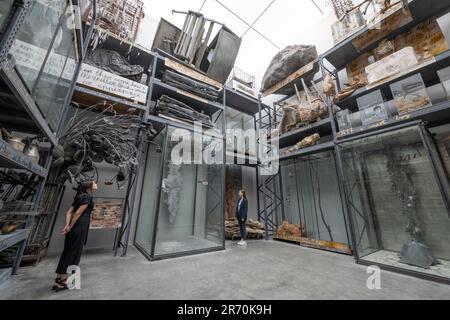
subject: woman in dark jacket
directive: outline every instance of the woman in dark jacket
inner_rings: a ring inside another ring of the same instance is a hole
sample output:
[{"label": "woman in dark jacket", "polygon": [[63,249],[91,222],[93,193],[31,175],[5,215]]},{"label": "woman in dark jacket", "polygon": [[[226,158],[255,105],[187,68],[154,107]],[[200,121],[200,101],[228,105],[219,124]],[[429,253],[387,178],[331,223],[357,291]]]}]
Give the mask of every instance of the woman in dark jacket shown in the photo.
[{"label": "woman in dark jacket", "polygon": [[246,240],[246,226],[248,210],[248,201],[246,196],[246,192],[242,189],[239,193],[239,200],[237,204],[236,213],[236,217],[239,223],[241,239],[241,241],[237,244],[241,246],[245,246],[247,245]]},{"label": "woman in dark jacket", "polygon": [[83,249],[87,241],[87,237],[90,225],[91,215],[94,205],[92,196],[94,191],[98,188],[95,181],[89,181],[80,183],[72,205],[67,212],[66,217],[66,224],[61,233],[65,236],[64,249],[62,254],[56,271],[57,275],[53,289],[57,292],[68,289],[67,284],[68,275],[67,271],[70,266],[78,266],[80,262]]}]

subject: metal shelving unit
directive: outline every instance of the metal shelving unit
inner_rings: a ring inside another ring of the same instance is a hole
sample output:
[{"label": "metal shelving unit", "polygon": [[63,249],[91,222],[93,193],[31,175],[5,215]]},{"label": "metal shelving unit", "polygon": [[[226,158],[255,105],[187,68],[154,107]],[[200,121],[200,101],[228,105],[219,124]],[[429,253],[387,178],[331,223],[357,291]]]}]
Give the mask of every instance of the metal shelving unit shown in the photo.
[{"label": "metal shelving unit", "polygon": [[412,19],[409,23],[393,32],[387,36],[375,41],[369,46],[363,50],[356,49],[353,41],[368,32],[369,28],[366,26],[350,36],[323,54],[321,58],[325,59],[338,70],[345,68],[346,64],[354,60],[362,54],[375,49],[383,39],[394,39],[396,36],[405,32],[421,22],[436,15],[441,14],[449,9],[450,5],[450,1],[448,0],[431,1],[413,0],[409,0],[409,4],[408,6],[412,15]]},{"label": "metal shelving unit", "polygon": [[435,71],[450,65],[450,50],[447,51],[439,55],[433,60],[417,66],[406,71],[392,79],[384,82],[384,83],[374,86],[361,88],[355,91],[352,95],[337,103],[342,109],[356,110],[357,108],[356,99],[366,94],[379,90],[387,97],[392,98],[392,94],[390,88],[391,84],[409,77],[415,74],[420,73],[425,83],[429,86],[437,84],[439,80]]},{"label": "metal shelving unit", "polygon": [[48,169],[44,168],[35,162],[33,159],[11,147],[7,142],[0,138],[0,168],[12,168],[17,169],[26,170],[42,178],[46,177],[48,173]]},{"label": "metal shelving unit", "polygon": [[24,229],[22,230],[18,230],[10,234],[4,235],[0,234],[0,253],[14,246],[18,245],[18,247],[15,260],[14,261],[12,267],[4,268],[0,268],[0,284],[7,280],[11,275],[15,275],[19,269],[22,256],[24,252],[29,233],[30,230]]},{"label": "metal shelving unit", "polygon": [[192,108],[199,112],[204,112],[209,115],[212,115],[217,112],[224,110],[223,106],[218,103],[202,98],[190,93],[180,89],[174,87],[167,84],[156,78],[152,80],[153,89],[152,92],[152,101],[157,101],[162,95],[166,95],[175,99],[188,105]]},{"label": "metal shelving unit", "polygon": [[[376,263],[366,261],[360,257],[356,249],[357,237],[354,233],[354,223],[351,213],[351,205],[348,192],[342,187],[344,183],[344,168],[342,155],[339,146],[343,143],[394,131],[404,127],[418,125],[422,128],[422,136],[425,129],[450,123],[450,101],[436,101],[432,106],[403,115],[393,117],[369,126],[364,126],[338,132],[336,119],[332,118],[332,125],[337,164],[342,194],[344,195],[346,216],[349,221],[352,246],[356,263],[364,265],[372,265]],[[387,39],[391,40],[427,19],[446,13],[450,10],[450,0],[443,1],[437,0],[430,1],[410,0],[408,5],[412,15],[412,20],[404,26],[379,39],[363,50],[357,50],[354,45],[354,40],[370,31],[367,27],[361,29],[336,46],[329,50],[321,56],[322,75],[328,72],[334,76],[337,82],[337,87],[339,91],[343,86],[338,75],[346,66],[362,54],[370,51],[377,47],[382,40]],[[406,78],[414,74],[420,73],[427,87],[432,86],[440,82],[436,71],[450,65],[450,51],[447,50],[437,56],[432,60],[405,71],[379,84],[358,89],[350,96],[336,103],[340,108],[356,111],[357,107],[356,99],[366,94],[379,90],[383,93],[388,100],[393,98],[390,88],[391,84]],[[448,280],[435,276],[409,271],[402,268],[378,264],[383,269],[441,282],[448,282]],[[432,152],[430,148],[426,148],[433,167],[433,172],[439,172],[437,155]],[[434,175],[441,191],[445,193],[445,177],[439,173]],[[445,203],[449,196],[443,196]],[[332,105],[331,99],[327,104]]]},{"label": "metal shelving unit", "polygon": [[[43,147],[40,163],[13,148],[5,141],[0,138],[0,167],[6,169],[13,169],[30,173],[32,177],[37,177],[35,185],[26,185],[16,179],[14,183],[19,183],[32,191],[28,196],[31,202],[37,205],[42,205],[43,199],[52,159],[52,147],[57,144],[62,130],[62,120],[53,127],[47,121],[40,105],[28,87],[21,73],[21,69],[17,66],[12,49],[15,42],[26,22],[30,12],[37,0],[14,0],[8,16],[5,20],[0,35],[0,85],[2,105],[0,112],[1,125],[7,129],[21,132],[27,135],[42,137],[48,142],[48,146]],[[73,75],[72,79],[61,85],[66,89],[65,96],[60,98],[61,106],[61,119],[64,119],[69,104],[75,87],[75,83],[79,73],[81,64],[85,56],[87,48],[87,41],[90,37],[92,29],[84,26],[73,31],[75,43],[73,52],[77,59],[73,61]],[[20,243],[11,274],[15,274],[21,262],[25,250],[29,249],[28,245],[33,242],[33,237],[42,231],[28,221],[23,226],[28,229],[5,236],[0,236],[1,246],[11,239],[15,239],[15,244]],[[51,37],[50,47],[44,57],[44,62],[50,57],[49,53],[54,43],[55,35],[64,20],[60,16],[58,25]],[[53,84],[53,80],[49,79],[41,67],[36,79],[45,79]],[[73,0],[64,4],[67,9],[70,4],[79,5],[78,0]],[[94,17],[96,10],[96,1],[93,1]],[[8,272],[2,271],[1,278]],[[33,213],[27,213],[29,217]],[[47,215],[43,212],[42,217]]]}]

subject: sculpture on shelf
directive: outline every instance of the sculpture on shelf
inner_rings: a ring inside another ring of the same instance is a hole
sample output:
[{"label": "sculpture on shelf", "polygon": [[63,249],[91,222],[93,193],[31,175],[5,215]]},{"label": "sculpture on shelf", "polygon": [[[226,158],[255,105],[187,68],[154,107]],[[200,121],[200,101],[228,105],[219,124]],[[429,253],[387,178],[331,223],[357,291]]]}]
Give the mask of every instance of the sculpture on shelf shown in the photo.
[{"label": "sculpture on shelf", "polygon": [[219,96],[219,91],[214,87],[209,85],[184,76],[178,73],[168,70],[163,73],[163,82],[175,87],[211,101],[216,101]]},{"label": "sculpture on shelf", "polygon": [[417,201],[417,191],[413,183],[408,165],[402,165],[393,157],[392,153],[385,153],[388,160],[387,164],[387,168],[392,184],[392,190],[399,199],[400,199],[403,206],[403,211],[408,220],[408,224],[406,230],[410,237],[410,240],[404,245],[400,255],[400,262],[406,264],[423,268],[428,269],[432,266],[439,264],[432,251],[431,248],[421,242],[421,238],[422,232],[419,220],[416,213]]},{"label": "sculpture on shelf", "polygon": [[144,73],[144,67],[139,65],[132,65],[123,57],[119,53],[115,51],[98,48],[96,49],[87,56],[86,63],[93,66],[120,76],[135,81],[140,82],[141,78]]},{"label": "sculpture on shelf", "polygon": [[304,91],[302,96],[298,89],[297,85],[294,85],[297,97],[299,101],[298,111],[299,119],[302,124],[309,124],[314,122],[318,120],[323,117],[326,113],[326,106],[324,101],[325,99],[321,97],[314,84],[313,85],[314,89],[316,90],[315,94],[311,95],[308,88],[305,83],[303,78],[302,83]]},{"label": "sculpture on shelf", "polygon": [[[275,85],[284,80],[289,76],[303,67],[314,61],[319,57],[315,46],[307,45],[293,45],[287,47],[276,55],[271,62],[263,78],[261,91],[266,91]],[[306,82],[313,80],[314,76],[319,70],[318,64],[316,63],[311,71],[306,73],[304,77]],[[287,86],[279,92],[280,94],[289,95],[295,94],[294,88],[291,86]]]},{"label": "sculpture on shelf", "polygon": [[313,146],[317,144],[321,138],[319,134],[315,133],[317,134],[314,134],[305,138],[298,143],[294,146],[288,149],[287,152],[288,154],[291,153],[298,151],[298,150]]},{"label": "sculpture on shelf", "polygon": [[169,172],[167,178],[163,182],[163,190],[167,195],[166,204],[168,208],[169,214],[169,222],[173,225],[176,221],[180,208],[180,194],[182,190],[183,182],[183,178],[181,172],[181,166],[175,164],[171,162],[169,166]]},{"label": "sculpture on shelf", "polygon": [[112,106],[101,112],[95,112],[96,105],[81,111],[77,111],[69,121],[60,140],[60,144],[54,148],[53,155],[55,160],[53,166],[58,172],[58,182],[63,183],[67,180],[73,182],[85,178],[90,174],[96,175],[96,163],[106,162],[119,168],[119,172],[109,183],[116,181],[120,190],[124,187],[130,174],[137,164],[138,150],[136,146],[136,137],[140,129],[143,133],[145,138],[152,141],[156,134],[151,124],[143,124],[139,116],[131,114],[117,114]]},{"label": "sculpture on shelf", "polygon": [[296,127],[299,122],[298,112],[297,108],[297,104],[288,103],[284,103],[279,106],[281,107],[283,111],[283,115],[278,129],[279,130],[279,134],[282,135],[290,131],[294,128]]},{"label": "sculpture on shelf", "polygon": [[175,99],[169,97],[164,94],[158,101],[156,105],[155,111],[157,114],[164,115],[178,119],[184,121],[198,122],[202,122],[204,126],[212,128],[214,127],[210,117],[207,115],[196,111],[187,105]]}]

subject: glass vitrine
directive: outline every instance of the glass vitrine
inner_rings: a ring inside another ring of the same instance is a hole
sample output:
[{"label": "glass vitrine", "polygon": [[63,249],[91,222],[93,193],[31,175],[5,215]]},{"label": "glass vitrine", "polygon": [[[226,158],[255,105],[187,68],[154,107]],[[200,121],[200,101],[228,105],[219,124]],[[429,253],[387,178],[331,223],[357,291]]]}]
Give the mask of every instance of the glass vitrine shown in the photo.
[{"label": "glass vitrine", "polygon": [[358,257],[362,261],[406,270],[410,272],[426,274],[437,277],[450,278],[450,216],[444,201],[448,186],[439,177],[439,166],[431,161],[431,156],[435,151],[428,137],[421,126],[413,126],[340,144],[348,205],[351,215],[354,235]]},{"label": "glass vitrine", "polygon": [[[158,154],[159,147],[149,145],[148,155],[141,195],[139,218],[136,234],[136,245],[151,259],[158,259],[206,251],[224,249],[224,176],[223,151],[219,151],[223,146],[223,139],[216,153],[220,161],[214,162],[195,162],[199,158],[194,158],[196,149],[191,147],[195,139],[193,132],[172,127],[168,127],[159,139],[164,151]],[[216,140],[200,141],[198,152],[206,152]],[[186,149],[180,152],[180,137],[185,143]],[[178,159],[180,155],[186,159],[181,164]],[[193,162],[186,161],[189,157]]]},{"label": "glass vitrine", "polygon": [[292,159],[281,162],[281,192],[283,200],[283,206],[282,215],[278,214],[277,221],[278,228],[283,223],[300,227],[301,232],[298,236],[307,244],[315,242],[323,249],[334,251],[344,251],[349,254],[350,249],[348,244],[347,229],[342,200],[339,186],[334,153],[331,151],[309,156]]},{"label": "glass vitrine", "polygon": [[41,0],[34,1],[18,33],[11,49],[11,53],[16,62],[16,66],[28,90],[36,101],[41,112],[51,128],[55,131],[61,119],[64,103],[71,83],[75,74],[76,65],[78,61],[75,34],[75,30],[66,12],[70,2],[66,0]]},{"label": "glass vitrine", "polygon": [[[232,152],[238,152],[243,153],[239,149],[238,141],[236,141],[236,136],[231,133],[236,132],[242,132],[243,134],[252,132],[255,132],[256,128],[255,122],[255,118],[252,116],[228,107],[226,113],[226,128],[228,133],[227,138],[227,151]],[[256,134],[254,137],[255,141],[245,141],[245,155],[256,156]]]}]

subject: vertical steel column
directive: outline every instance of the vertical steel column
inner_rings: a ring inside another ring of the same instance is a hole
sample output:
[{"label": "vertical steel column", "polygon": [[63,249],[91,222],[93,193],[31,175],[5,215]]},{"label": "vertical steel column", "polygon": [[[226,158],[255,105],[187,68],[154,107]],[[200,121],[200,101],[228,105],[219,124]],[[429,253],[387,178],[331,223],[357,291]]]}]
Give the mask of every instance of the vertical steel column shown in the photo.
[{"label": "vertical steel column", "polygon": [[17,33],[20,29],[33,2],[33,0],[17,0],[13,2],[10,14],[4,23],[5,23],[6,27],[0,36],[0,61],[3,61],[7,56],[16,37]]},{"label": "vertical steel column", "polygon": [[221,230],[223,242],[223,248],[227,247],[226,246],[225,231],[225,226],[226,220],[225,216],[226,200],[225,202],[226,194],[226,176],[227,158],[226,154],[227,150],[227,130],[226,126],[227,104],[227,90],[225,84],[223,87],[223,96],[224,94],[223,102],[222,125],[222,131],[223,135],[222,140],[223,141],[222,150],[223,163],[222,172],[222,217],[221,222],[222,220],[222,226]]},{"label": "vertical steel column", "polygon": [[164,137],[163,141],[164,143],[162,158],[160,169],[160,175],[158,191],[157,201],[155,209],[154,223],[153,228],[152,241],[151,245],[150,258],[154,260],[156,245],[158,228],[159,220],[159,214],[161,202],[162,192],[162,185],[164,177],[164,170],[169,140],[169,130],[167,125],[166,125]]}]

